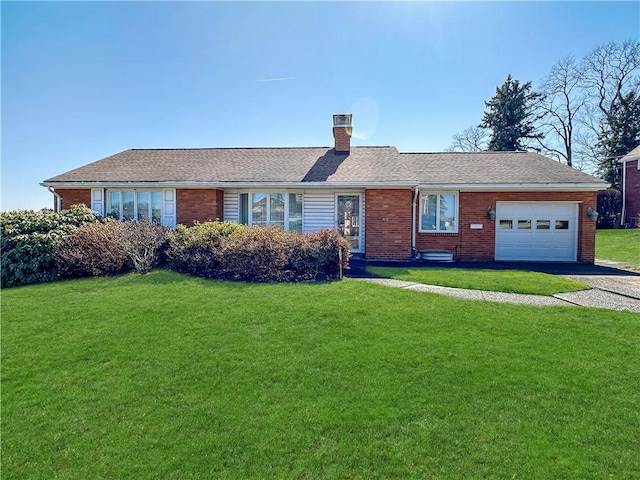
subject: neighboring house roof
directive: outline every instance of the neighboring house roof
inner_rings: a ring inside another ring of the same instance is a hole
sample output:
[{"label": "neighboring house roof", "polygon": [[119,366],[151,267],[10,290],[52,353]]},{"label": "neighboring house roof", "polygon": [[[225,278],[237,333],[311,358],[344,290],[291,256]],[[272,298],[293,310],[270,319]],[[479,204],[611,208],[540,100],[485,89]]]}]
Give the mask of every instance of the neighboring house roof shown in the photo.
[{"label": "neighboring house roof", "polygon": [[640,145],[639,145],[631,151],[623,157],[622,157],[621,161],[623,162],[637,160],[635,159],[640,159]]},{"label": "neighboring house roof", "polygon": [[44,186],[66,186],[96,184],[137,184],[160,183],[164,185],[231,186],[276,184],[329,186],[350,185],[414,186],[418,185],[459,188],[463,186],[472,187],[509,186],[539,188],[544,186],[597,190],[609,186],[604,181],[535,153],[526,152],[430,153],[399,153],[395,147],[351,147],[349,154],[336,154],[332,147],[312,148],[222,148],[200,149],[135,149],[127,150],[45,180]]}]

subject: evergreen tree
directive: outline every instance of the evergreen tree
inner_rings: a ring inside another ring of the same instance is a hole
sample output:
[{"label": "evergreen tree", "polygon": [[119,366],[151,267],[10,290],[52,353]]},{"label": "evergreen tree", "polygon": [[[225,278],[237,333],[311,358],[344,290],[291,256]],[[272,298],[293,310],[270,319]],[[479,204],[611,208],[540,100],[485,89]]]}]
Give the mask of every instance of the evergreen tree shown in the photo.
[{"label": "evergreen tree", "polygon": [[619,177],[617,160],[628,153],[640,144],[640,92],[631,91],[623,95],[619,95],[612,105],[607,117],[606,128],[599,134],[597,146],[601,157],[599,164],[599,172],[603,179],[611,183],[613,187],[620,188],[621,181]]},{"label": "evergreen tree", "polygon": [[526,146],[526,140],[535,139],[540,139],[544,136],[536,130],[535,122],[541,118],[536,113],[536,107],[542,98],[541,94],[532,91],[531,82],[521,84],[509,75],[502,86],[496,88],[496,93],[492,99],[485,103],[487,110],[479,127],[491,129],[492,133],[488,146],[488,150],[501,151],[525,150]]}]

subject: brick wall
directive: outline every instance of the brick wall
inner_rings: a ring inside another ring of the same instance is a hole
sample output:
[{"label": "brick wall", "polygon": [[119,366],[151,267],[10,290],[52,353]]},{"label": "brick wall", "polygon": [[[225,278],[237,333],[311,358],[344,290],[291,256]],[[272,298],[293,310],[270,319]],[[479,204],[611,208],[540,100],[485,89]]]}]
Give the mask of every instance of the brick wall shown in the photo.
[{"label": "brick wall", "polygon": [[411,213],[412,191],[408,189],[383,189],[375,190],[367,189],[365,195],[365,256],[370,259],[409,259],[411,255]]},{"label": "brick wall", "polygon": [[[61,202],[61,208],[66,209],[73,205],[80,204],[84,204],[90,208],[91,206],[91,189],[58,189],[60,188],[54,190],[62,197]],[[55,211],[57,208],[57,199],[54,194],[53,202]]]},{"label": "brick wall", "polygon": [[352,132],[352,127],[334,127],[333,130],[335,152],[350,152],[350,143]]},{"label": "brick wall", "polygon": [[[495,255],[495,223],[488,220],[487,209],[491,205],[495,210],[497,201],[507,202],[512,201],[584,202],[579,204],[578,247],[577,257],[579,262],[593,263],[595,247],[595,222],[591,221],[586,213],[587,206],[596,207],[596,192],[461,192],[459,198],[459,232],[454,234],[444,233],[417,233],[416,242],[417,250],[438,249],[452,251],[456,260],[493,260]],[[470,223],[483,223],[483,229],[470,229]]]},{"label": "brick wall", "polygon": [[638,160],[626,162],[625,167],[626,182],[625,191],[626,198],[625,203],[626,212],[625,217],[625,222],[629,222],[635,218],[637,226],[640,226],[640,170],[638,170]]},{"label": "brick wall", "polygon": [[223,220],[223,191],[216,189],[176,189],[176,218],[177,224],[182,224],[188,226],[192,226],[195,221],[203,222],[219,220]]}]

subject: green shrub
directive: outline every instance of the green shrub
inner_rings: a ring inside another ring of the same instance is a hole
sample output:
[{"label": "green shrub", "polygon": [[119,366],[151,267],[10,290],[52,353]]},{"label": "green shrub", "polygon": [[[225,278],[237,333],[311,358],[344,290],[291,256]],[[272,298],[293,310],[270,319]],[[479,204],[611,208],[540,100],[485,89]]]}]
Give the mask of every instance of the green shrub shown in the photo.
[{"label": "green shrub", "polygon": [[180,224],[175,230],[167,232],[169,244],[165,254],[165,262],[168,267],[176,271],[209,278],[217,278],[220,266],[218,252],[221,240],[247,227],[230,222],[216,222],[197,223],[190,228]]},{"label": "green shrub", "polygon": [[120,273],[131,269],[131,262],[125,253],[118,245],[117,238],[122,235],[122,228],[120,222],[114,221],[106,221],[102,223],[85,224],[59,240],[55,243],[53,255],[59,276],[67,278],[85,276],[97,276]]},{"label": "green shrub", "polygon": [[620,224],[622,207],[622,192],[614,188],[608,188],[610,189],[602,190],[597,192],[597,210],[599,215],[597,221],[597,228],[602,229],[619,228]]},{"label": "green shrub", "polygon": [[80,226],[84,224],[98,221],[98,214],[83,205],[76,205],[57,213],[46,209],[38,211],[28,210],[11,211],[0,214],[1,256],[0,280],[2,287],[7,287],[48,281],[58,278],[52,254],[56,240],[68,234]]}]

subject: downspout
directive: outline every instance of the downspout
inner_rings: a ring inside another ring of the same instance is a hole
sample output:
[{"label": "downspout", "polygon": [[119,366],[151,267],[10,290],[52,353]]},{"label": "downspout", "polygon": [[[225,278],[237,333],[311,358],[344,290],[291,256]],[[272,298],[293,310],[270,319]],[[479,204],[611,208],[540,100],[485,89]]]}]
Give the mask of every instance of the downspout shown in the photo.
[{"label": "downspout", "polygon": [[621,222],[621,226],[624,227],[625,223],[626,197],[625,193],[626,187],[626,162],[622,162],[622,203]]},{"label": "downspout", "polygon": [[417,200],[419,192],[416,185],[413,190],[414,190],[414,194],[412,204],[412,211],[411,234],[411,255],[412,259],[417,258],[416,243],[416,216]]},{"label": "downspout", "polygon": [[47,188],[49,192],[53,194],[56,198],[57,199],[56,206],[56,212],[62,211],[61,210],[61,203],[62,199],[61,195],[56,192],[51,186],[48,186]]}]

